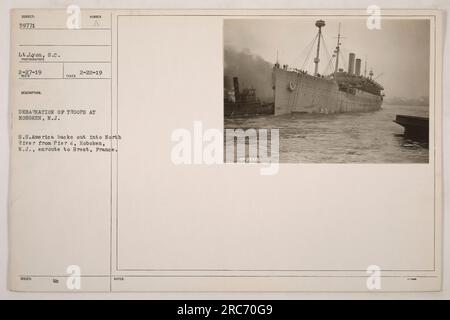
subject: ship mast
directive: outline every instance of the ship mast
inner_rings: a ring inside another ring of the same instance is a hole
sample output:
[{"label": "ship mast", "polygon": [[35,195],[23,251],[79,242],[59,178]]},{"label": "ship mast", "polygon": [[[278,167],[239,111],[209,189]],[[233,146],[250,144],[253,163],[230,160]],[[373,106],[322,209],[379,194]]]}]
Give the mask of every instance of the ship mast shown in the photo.
[{"label": "ship mast", "polygon": [[314,75],[317,76],[318,74],[318,64],[320,60],[319,57],[320,47],[321,33],[321,29],[324,25],[325,27],[325,22],[322,20],[317,20],[315,24],[315,26],[319,28],[318,35],[318,40],[316,56],[314,60],[315,66],[315,70]]},{"label": "ship mast", "polygon": [[366,54],[365,59],[364,73],[364,77],[366,77],[367,73],[367,56]]},{"label": "ship mast", "polygon": [[280,67],[278,56],[278,50],[277,48],[276,60],[275,67],[278,68]]},{"label": "ship mast", "polygon": [[334,73],[336,74],[338,71],[339,60],[340,48],[340,31],[341,23],[339,23],[339,27],[337,43],[336,50],[335,49],[336,57],[335,69]]}]

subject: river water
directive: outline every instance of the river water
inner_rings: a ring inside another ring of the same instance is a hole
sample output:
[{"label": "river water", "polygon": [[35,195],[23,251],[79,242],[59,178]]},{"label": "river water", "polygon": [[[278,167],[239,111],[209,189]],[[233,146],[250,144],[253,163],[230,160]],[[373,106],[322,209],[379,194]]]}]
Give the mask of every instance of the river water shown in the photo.
[{"label": "river water", "polygon": [[404,128],[393,122],[397,114],[421,116],[428,116],[428,106],[401,106],[383,105],[382,109],[374,112],[331,114],[327,115],[319,114],[291,114],[278,116],[268,115],[225,119],[225,129],[245,129],[251,128],[258,129],[267,129],[278,128],[280,133],[280,163],[286,163],[420,163],[428,163],[429,155],[428,145],[406,139],[402,136]]}]

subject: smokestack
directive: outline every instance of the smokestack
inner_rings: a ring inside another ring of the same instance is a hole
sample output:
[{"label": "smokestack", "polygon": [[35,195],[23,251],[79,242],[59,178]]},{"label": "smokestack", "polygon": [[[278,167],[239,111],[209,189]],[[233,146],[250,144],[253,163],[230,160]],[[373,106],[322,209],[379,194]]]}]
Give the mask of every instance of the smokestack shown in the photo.
[{"label": "smokestack", "polygon": [[238,101],[240,97],[239,84],[238,77],[233,77],[234,90],[235,96],[235,100]]},{"label": "smokestack", "polygon": [[356,59],[355,72],[355,73],[358,77],[360,75],[361,67],[361,59]]},{"label": "smokestack", "polygon": [[354,53],[350,53],[349,56],[348,75],[349,74],[351,75],[354,74],[355,55]]}]

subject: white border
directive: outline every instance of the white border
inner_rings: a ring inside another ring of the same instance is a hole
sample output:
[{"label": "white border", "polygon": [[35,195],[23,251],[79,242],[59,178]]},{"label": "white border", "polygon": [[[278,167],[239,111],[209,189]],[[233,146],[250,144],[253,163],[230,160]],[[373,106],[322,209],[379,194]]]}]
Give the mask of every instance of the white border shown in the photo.
[{"label": "white border", "polygon": [[323,0],[283,1],[267,0],[263,1],[239,0],[230,0],[226,2],[215,0],[191,0],[187,1],[165,0],[130,0],[125,2],[120,0],[103,1],[81,0],[64,1],[46,0],[2,0],[0,4],[0,37],[6,45],[0,47],[1,70],[0,77],[0,249],[0,298],[5,299],[97,299],[120,298],[129,299],[178,299],[182,298],[197,299],[266,299],[270,298],[281,299],[390,299],[398,298],[409,299],[450,299],[450,255],[445,253],[450,251],[450,239],[447,235],[450,231],[450,219],[444,219],[449,210],[445,205],[449,201],[450,194],[445,192],[450,176],[450,172],[445,165],[449,148],[448,140],[443,139],[444,187],[443,246],[443,292],[431,293],[285,293],[281,294],[267,293],[216,293],[212,294],[196,293],[73,293],[66,294],[56,293],[22,293],[7,291],[7,201],[9,157],[8,104],[9,62],[9,44],[10,30],[9,9],[14,8],[64,8],[71,4],[76,4],[83,8],[96,8],[100,9],[119,8],[163,8],[172,9],[205,8],[217,9],[232,8],[246,8],[271,9],[275,8],[290,9],[331,9],[335,8],[344,9],[360,9],[375,4],[386,9],[438,9],[445,10],[444,25],[443,96],[443,137],[450,137],[449,81],[450,77],[449,66],[450,54],[447,43],[450,39],[450,29],[447,25],[446,16],[450,10],[450,3],[445,0],[423,0],[419,6],[407,0],[377,0],[373,1],[361,0],[337,0],[332,3]]}]

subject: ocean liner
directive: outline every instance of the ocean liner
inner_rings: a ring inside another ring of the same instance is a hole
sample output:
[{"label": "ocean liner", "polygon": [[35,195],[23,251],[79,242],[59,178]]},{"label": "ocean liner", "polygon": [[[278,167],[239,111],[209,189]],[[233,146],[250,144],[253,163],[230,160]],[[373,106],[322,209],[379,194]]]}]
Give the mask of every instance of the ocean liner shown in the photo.
[{"label": "ocean liner", "polygon": [[293,112],[312,113],[332,113],[373,111],[381,108],[384,94],[382,86],[374,80],[372,69],[366,77],[366,67],[362,76],[361,71],[361,59],[355,59],[355,53],[349,53],[348,66],[348,72],[339,67],[340,44],[341,36],[338,32],[337,45],[333,55],[335,59],[334,72],[325,76],[318,73],[320,48],[321,40],[323,40],[322,29],[325,25],[324,20],[319,20],[314,24],[318,29],[316,55],[314,59],[315,67],[314,74],[310,74],[306,71],[291,68],[287,65],[280,66],[278,59],[273,68],[272,79],[274,92],[275,106],[274,111],[275,115],[285,114]]}]

